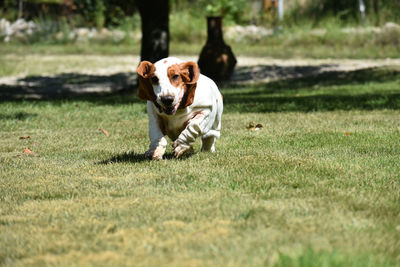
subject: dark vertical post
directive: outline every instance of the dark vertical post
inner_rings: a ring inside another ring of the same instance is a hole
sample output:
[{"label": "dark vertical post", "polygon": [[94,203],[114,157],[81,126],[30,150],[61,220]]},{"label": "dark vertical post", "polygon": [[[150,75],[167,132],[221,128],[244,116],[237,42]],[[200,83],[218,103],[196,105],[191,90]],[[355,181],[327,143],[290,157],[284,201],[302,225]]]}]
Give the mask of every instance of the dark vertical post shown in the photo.
[{"label": "dark vertical post", "polygon": [[146,60],[153,63],[163,58],[168,57],[169,53],[169,0],[140,0],[136,2],[141,17],[142,27],[141,57],[141,61]]},{"label": "dark vertical post", "polygon": [[208,17],[207,20],[207,43],[224,43],[222,32],[222,17]]},{"label": "dark vertical post", "polygon": [[230,47],[225,43],[223,39],[222,28],[222,17],[208,17],[207,20],[208,32],[207,41],[200,54],[198,62],[201,72],[212,79],[217,81],[229,79],[237,62],[235,57]]}]

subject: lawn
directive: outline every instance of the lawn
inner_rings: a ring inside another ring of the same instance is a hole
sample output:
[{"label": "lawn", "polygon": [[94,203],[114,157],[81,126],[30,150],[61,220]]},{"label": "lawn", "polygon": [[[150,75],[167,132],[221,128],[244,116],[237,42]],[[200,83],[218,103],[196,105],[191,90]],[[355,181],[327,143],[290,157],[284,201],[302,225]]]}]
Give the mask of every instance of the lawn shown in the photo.
[{"label": "lawn", "polygon": [[[170,146],[164,161],[148,161],[142,157],[148,146],[146,105],[132,93],[101,96],[90,96],[34,101],[0,100],[0,264],[26,266],[49,265],[65,266],[118,265],[153,266],[162,265],[183,266],[395,266],[400,264],[400,73],[399,67],[386,67],[347,72],[333,72],[317,76],[249,85],[221,85],[225,105],[222,134],[216,145],[217,153],[199,153],[200,143],[195,143],[195,153],[182,159],[173,159]],[[251,122],[264,126],[256,132],[247,128]]]}]

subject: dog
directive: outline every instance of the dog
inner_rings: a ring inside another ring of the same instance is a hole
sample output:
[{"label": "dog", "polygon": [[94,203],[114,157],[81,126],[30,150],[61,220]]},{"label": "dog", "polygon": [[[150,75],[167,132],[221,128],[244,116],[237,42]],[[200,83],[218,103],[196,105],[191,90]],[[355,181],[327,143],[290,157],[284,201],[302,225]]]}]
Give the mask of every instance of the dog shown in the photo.
[{"label": "dog", "polygon": [[161,160],[165,152],[167,144],[166,135],[173,141],[173,150],[175,158],[179,158],[187,152],[193,150],[192,146],[196,138],[201,136],[202,142],[202,151],[206,151],[215,152],[215,140],[220,137],[221,124],[221,120],[223,109],[223,100],[216,84],[209,78],[201,74],[198,65],[194,62],[189,61],[185,62],[177,58],[169,57],[160,60],[153,64],[148,61],[142,61],[138,66],[137,70],[139,81],[138,96],[140,99],[147,100],[147,110],[149,121],[149,132],[150,144],[149,149],[145,152],[145,156],[150,159]]}]

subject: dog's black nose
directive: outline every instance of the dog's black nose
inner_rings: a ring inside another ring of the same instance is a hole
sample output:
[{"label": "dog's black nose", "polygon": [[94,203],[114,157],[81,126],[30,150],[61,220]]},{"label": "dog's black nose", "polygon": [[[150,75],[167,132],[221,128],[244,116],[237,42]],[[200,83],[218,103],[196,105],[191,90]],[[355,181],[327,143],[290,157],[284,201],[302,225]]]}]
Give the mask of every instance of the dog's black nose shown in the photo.
[{"label": "dog's black nose", "polygon": [[171,106],[174,100],[174,96],[163,96],[160,98],[162,103],[166,106]]}]

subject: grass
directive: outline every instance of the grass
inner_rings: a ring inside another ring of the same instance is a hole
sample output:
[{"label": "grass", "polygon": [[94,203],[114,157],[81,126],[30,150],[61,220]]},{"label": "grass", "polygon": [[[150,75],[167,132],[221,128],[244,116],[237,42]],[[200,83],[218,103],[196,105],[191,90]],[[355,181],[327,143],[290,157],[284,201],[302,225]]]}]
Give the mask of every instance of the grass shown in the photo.
[{"label": "grass", "polygon": [[[136,71],[132,62],[138,61],[138,58],[132,55],[115,55],[111,56],[93,55],[81,55],[77,54],[65,55],[56,55],[34,54],[25,56],[17,55],[8,55],[0,59],[4,64],[0,65],[0,77],[14,76],[17,75],[24,77],[28,76],[37,76],[49,74],[72,73],[78,73],[83,71],[98,71],[106,68],[109,71],[123,70]],[[118,64],[114,63],[118,60]]]},{"label": "grass", "polygon": [[260,41],[234,42],[230,42],[237,53],[255,56],[267,56],[279,58],[291,58],[295,57],[304,58],[374,58],[398,58],[400,54],[399,46],[400,32],[397,28],[393,29],[382,27],[380,32],[363,32],[366,28],[355,25],[353,28],[356,32],[344,33],[345,28],[333,23],[328,23],[317,30],[309,26],[303,25],[297,26],[284,26],[282,32],[262,39]]},{"label": "grass", "polygon": [[[148,147],[146,106],[132,94],[101,96],[85,96],[53,100],[29,101],[1,100],[0,108],[0,264],[7,265],[149,265],[310,266],[399,266],[400,217],[400,140],[400,70],[388,67],[344,73],[332,73],[310,78],[293,79],[262,84],[237,86],[221,85],[225,105],[222,136],[217,142],[217,153],[199,153],[200,143],[195,144],[196,153],[180,160],[172,159],[169,146],[167,160],[155,162],[145,160],[143,154]],[[260,131],[250,131],[245,127],[252,121],[264,125]],[[28,146],[34,154],[23,152]],[[98,130],[106,129],[109,136]],[[96,66],[88,62],[88,68]]]},{"label": "grass", "polygon": [[[328,31],[323,36],[313,35],[310,31],[302,32],[290,29],[282,34],[266,37],[260,41],[238,41],[226,39],[226,41],[232,48],[236,55],[253,56],[259,56],[277,58],[361,58],[368,58],[372,59],[381,58],[395,58],[399,57],[400,53],[398,42],[400,35],[399,33],[394,33],[388,37],[384,34],[379,35],[369,34],[347,34],[338,32],[338,28],[332,31]],[[17,44],[16,43],[0,45],[0,53],[4,55],[30,55],[34,54],[45,55],[71,54],[108,55],[138,55],[140,51],[140,42],[135,43],[103,44],[95,42],[91,43],[63,44],[44,44],[38,43],[33,45]],[[199,54],[206,41],[205,38],[199,40],[187,41],[182,37],[184,41],[173,39],[170,45],[170,53],[176,55]]]},{"label": "grass", "polygon": [[227,109],[231,111],[250,112],[267,112],[300,111],[304,112],[317,111],[350,110],[358,109],[365,110],[390,109],[397,109],[400,107],[399,76],[400,67],[391,67],[389,68],[373,68],[365,69],[349,72],[333,72],[322,74],[316,77],[309,77],[296,80],[296,86],[293,85],[293,80],[286,80],[265,84],[260,84],[250,87],[244,88],[240,86],[234,86],[226,89],[225,95],[229,96],[225,101],[228,105]]}]

